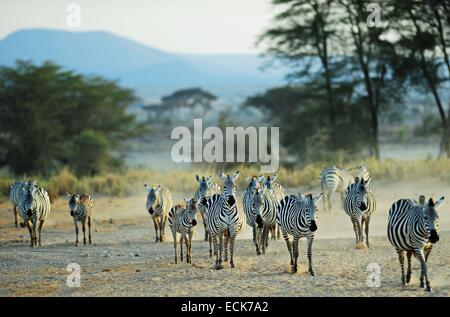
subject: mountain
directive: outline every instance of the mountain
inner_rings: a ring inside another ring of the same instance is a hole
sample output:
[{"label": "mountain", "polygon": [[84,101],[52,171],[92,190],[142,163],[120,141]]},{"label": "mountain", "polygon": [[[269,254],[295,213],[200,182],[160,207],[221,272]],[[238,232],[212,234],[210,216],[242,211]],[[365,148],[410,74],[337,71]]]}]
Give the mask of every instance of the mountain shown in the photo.
[{"label": "mountain", "polygon": [[12,33],[0,41],[0,65],[13,66],[16,59],[25,59],[40,63],[46,60],[51,60],[64,67],[85,74],[96,74],[112,79],[117,79],[121,84],[132,87],[161,86],[167,85],[172,87],[234,85],[274,85],[281,84],[285,73],[284,69],[272,69],[262,72],[260,68],[264,61],[256,55],[235,54],[229,55],[196,55],[169,53],[111,33],[101,31],[85,32],[72,32],[44,29],[26,29]]}]

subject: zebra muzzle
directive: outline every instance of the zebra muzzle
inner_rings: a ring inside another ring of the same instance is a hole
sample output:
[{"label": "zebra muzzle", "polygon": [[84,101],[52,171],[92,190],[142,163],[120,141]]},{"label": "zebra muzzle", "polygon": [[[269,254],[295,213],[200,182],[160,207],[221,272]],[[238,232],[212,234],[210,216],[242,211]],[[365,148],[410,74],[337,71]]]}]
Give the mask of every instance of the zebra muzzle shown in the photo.
[{"label": "zebra muzzle", "polygon": [[317,230],[317,226],[315,221],[311,221],[311,223],[309,229],[313,232]]},{"label": "zebra muzzle", "polygon": [[435,243],[439,241],[439,235],[438,235],[436,230],[431,230],[430,237],[429,239],[431,243]]},{"label": "zebra muzzle", "polygon": [[197,225],[197,221],[194,219],[192,222],[192,226],[196,226]]},{"label": "zebra muzzle", "polygon": [[154,212],[154,211],[152,207],[148,209],[150,210],[149,211],[149,212],[151,216]]},{"label": "zebra muzzle", "polygon": [[256,220],[255,218],[256,223],[260,226],[264,223],[263,222],[261,215],[257,215]]},{"label": "zebra muzzle", "polygon": [[360,206],[360,210],[363,211],[367,210],[367,206],[366,203],[362,202],[361,202]]}]

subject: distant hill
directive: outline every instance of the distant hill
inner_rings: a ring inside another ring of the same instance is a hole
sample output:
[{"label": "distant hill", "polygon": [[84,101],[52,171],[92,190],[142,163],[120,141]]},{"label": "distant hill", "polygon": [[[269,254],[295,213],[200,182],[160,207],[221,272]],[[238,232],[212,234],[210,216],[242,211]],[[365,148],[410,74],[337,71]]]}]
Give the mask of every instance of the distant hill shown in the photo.
[{"label": "distant hill", "polygon": [[121,84],[133,87],[145,87],[150,85],[161,86],[167,85],[172,87],[234,85],[277,85],[282,83],[285,72],[281,69],[273,69],[262,72],[260,68],[264,61],[256,55],[189,55],[169,53],[108,32],[72,32],[44,29],[25,29],[13,33],[0,41],[0,65],[12,66],[16,59],[27,59],[40,63],[46,60],[51,60],[69,69],[86,74],[97,74],[112,79],[118,79]]}]

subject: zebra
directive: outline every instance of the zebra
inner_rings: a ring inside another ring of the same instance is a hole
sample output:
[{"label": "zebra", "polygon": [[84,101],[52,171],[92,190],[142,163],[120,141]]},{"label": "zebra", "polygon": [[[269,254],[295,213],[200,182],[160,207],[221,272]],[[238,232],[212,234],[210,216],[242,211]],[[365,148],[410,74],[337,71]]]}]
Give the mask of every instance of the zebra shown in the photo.
[{"label": "zebra", "polygon": [[[33,247],[37,245],[41,246],[41,232],[45,220],[48,216],[51,208],[49,195],[48,195],[47,191],[42,188],[35,185],[21,188],[23,192],[20,199],[18,207],[20,216],[21,216],[28,228],[30,235],[31,245],[29,246]],[[38,237],[37,239],[36,231],[38,231]]]},{"label": "zebra", "polygon": [[[282,199],[283,199],[285,195],[285,191],[283,187],[283,186],[278,183],[275,183],[275,182],[277,178],[278,174],[276,174],[272,177],[268,176],[269,177],[265,178],[261,175],[259,180],[261,184],[269,190],[268,194],[274,196],[274,197],[277,203],[278,202]],[[273,240],[280,239],[281,236],[279,227],[275,222],[274,226],[270,228],[271,235]],[[275,234],[276,231],[276,236]]]},{"label": "zebra", "polygon": [[206,211],[206,221],[208,229],[213,241],[214,247],[214,253],[216,257],[216,261],[215,268],[219,270],[223,268],[222,264],[223,238],[225,238],[225,261],[228,261],[227,257],[228,241],[230,244],[230,264],[231,268],[235,268],[234,259],[234,245],[237,234],[241,232],[243,225],[243,219],[237,207],[237,203],[235,198],[236,194],[236,181],[239,175],[239,171],[233,176],[221,174],[221,178],[223,182],[223,188],[224,192],[221,194],[215,194],[209,197],[203,197],[200,204]]},{"label": "zebra", "polygon": [[175,264],[178,261],[177,256],[177,233],[181,233],[180,242],[180,253],[181,261],[183,261],[183,239],[186,246],[186,263],[192,263],[192,253],[191,255],[192,238],[194,233],[194,229],[197,224],[196,218],[197,206],[197,202],[194,198],[189,200],[189,201],[185,199],[186,207],[180,206],[182,205],[177,205],[171,208],[169,214],[169,226],[173,236],[175,253]]},{"label": "zebra", "polygon": [[70,214],[73,218],[75,229],[76,239],[75,246],[78,246],[78,237],[79,231],[78,226],[78,222],[81,222],[83,234],[83,244],[86,245],[86,236],[85,231],[86,219],[88,226],[88,241],[90,245],[92,243],[91,234],[91,222],[94,202],[91,196],[85,193],[79,193],[73,194],[67,193],[68,204],[70,210]]},{"label": "zebra", "polygon": [[[18,181],[13,184],[12,184],[10,188],[9,199],[13,205],[13,211],[15,222],[15,227],[17,228],[19,227],[18,218],[18,207],[21,197],[22,196],[24,192],[21,188],[27,188],[30,186],[36,186],[38,182],[34,181],[22,182],[23,181]],[[20,227],[25,227],[25,223],[20,223]]]},{"label": "zebra", "polygon": [[[425,288],[426,291],[431,292],[432,290],[428,279],[426,263],[431,252],[432,245],[440,240],[437,231],[439,226],[437,209],[442,205],[445,197],[441,197],[436,203],[431,197],[426,204],[420,205],[409,199],[401,199],[395,202],[391,207],[389,211],[387,231],[389,241],[393,245],[397,252],[401,268],[401,280],[402,286],[407,286],[410,281],[411,275],[411,258],[414,253],[421,265],[420,283],[420,287]],[[405,250],[407,254],[408,265],[406,277],[404,271],[404,254]]]},{"label": "zebra", "polygon": [[[222,191],[220,191],[220,186],[213,182],[212,179],[212,175],[205,179],[204,175],[200,178],[197,174],[196,179],[199,184],[199,188],[197,190],[194,195],[194,199],[198,202],[199,201],[204,197],[208,197],[214,194],[218,194]],[[204,241],[210,241],[205,220],[205,216],[202,210],[200,210],[200,212],[202,219],[204,227],[205,234]],[[211,252],[211,246],[210,249],[210,256],[212,256]],[[211,245],[211,240],[210,243]]]},{"label": "zebra", "polygon": [[371,177],[367,181],[363,178],[356,177],[354,182],[347,188],[344,204],[344,210],[351,220],[355,234],[356,242],[356,248],[363,248],[363,229],[365,229],[366,243],[367,247],[370,247],[369,238],[369,225],[371,216],[376,210],[376,200],[370,188]]},{"label": "zebra", "polygon": [[264,254],[268,245],[268,237],[270,228],[275,228],[278,203],[274,195],[270,194],[268,189],[265,187],[261,187],[263,188],[257,189],[253,197],[252,204],[253,213],[257,214],[256,216],[254,228],[256,231],[256,243],[255,243],[257,255],[261,255],[261,251],[260,248],[262,248],[262,254]]},{"label": "zebra", "polygon": [[[156,187],[150,187],[146,184],[144,186],[147,190],[148,193],[147,196],[146,208],[152,218],[154,225],[156,238],[155,240],[156,244],[158,241],[163,242],[164,233],[166,222],[168,217],[169,211],[172,205],[172,197],[170,191],[166,188],[159,185]],[[159,237],[158,234],[158,229],[159,231]]]},{"label": "zebra", "polygon": [[259,179],[255,176],[251,177],[253,178],[247,177],[246,180],[248,183],[246,190],[243,197],[243,206],[244,212],[246,219],[247,224],[252,227],[253,235],[253,243],[256,244],[256,226],[255,222],[256,218],[256,215],[252,206],[253,197],[256,191],[260,186]]},{"label": "zebra", "polygon": [[362,166],[352,168],[348,169],[342,169],[338,167],[334,166],[333,167],[325,168],[321,173],[319,178],[321,190],[324,194],[323,205],[325,210],[329,209],[327,210],[331,211],[331,197],[334,192],[339,192],[341,199],[341,206],[343,205],[344,195],[347,188],[353,183],[354,177],[349,170],[357,170],[356,177],[368,179],[370,176],[368,171],[366,167]]},{"label": "zebra", "polygon": [[[312,265],[312,248],[315,232],[317,229],[317,215],[318,211],[317,204],[323,196],[323,193],[313,196],[312,194],[304,195],[300,193],[297,195],[290,195],[286,196],[280,201],[278,206],[277,221],[281,229],[283,237],[286,243],[288,251],[290,255],[291,273],[297,273],[297,260],[299,255],[298,244],[300,238],[306,237],[308,246],[307,257],[308,255],[309,270],[309,274],[314,277],[315,275]],[[293,238],[293,242],[290,241],[290,234]]]}]

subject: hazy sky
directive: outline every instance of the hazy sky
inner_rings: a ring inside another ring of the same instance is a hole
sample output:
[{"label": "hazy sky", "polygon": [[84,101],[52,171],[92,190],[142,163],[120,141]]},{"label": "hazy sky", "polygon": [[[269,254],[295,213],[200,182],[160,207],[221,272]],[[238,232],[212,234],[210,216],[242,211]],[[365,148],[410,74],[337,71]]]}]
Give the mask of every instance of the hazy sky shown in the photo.
[{"label": "hazy sky", "polygon": [[[106,30],[167,51],[193,53],[248,53],[258,51],[254,46],[256,38],[268,25],[272,16],[270,0],[89,0],[0,0],[0,39],[17,30],[25,28],[49,28],[73,31],[98,30]],[[67,5],[73,2],[79,3],[81,10],[81,26],[77,28],[68,27],[67,18],[70,13],[66,11]]]}]

